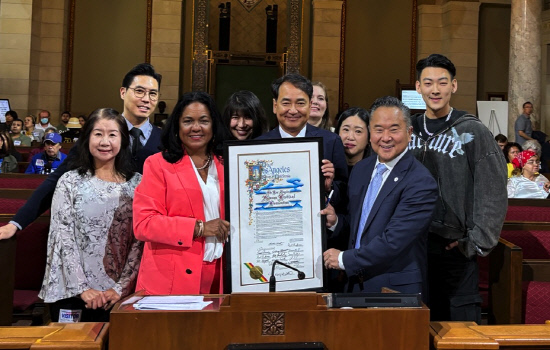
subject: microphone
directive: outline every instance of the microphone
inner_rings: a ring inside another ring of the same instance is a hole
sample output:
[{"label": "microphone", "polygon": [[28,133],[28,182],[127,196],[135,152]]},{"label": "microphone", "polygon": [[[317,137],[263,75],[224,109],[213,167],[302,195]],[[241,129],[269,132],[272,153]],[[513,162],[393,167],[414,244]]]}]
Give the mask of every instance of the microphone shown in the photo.
[{"label": "microphone", "polygon": [[305,273],[297,269],[278,260],[275,260],[272,265],[272,271],[271,276],[269,282],[269,292],[275,292],[276,290],[276,279],[274,273],[276,263],[277,264],[279,264],[297,272],[298,274],[298,279],[303,280],[305,277]]}]

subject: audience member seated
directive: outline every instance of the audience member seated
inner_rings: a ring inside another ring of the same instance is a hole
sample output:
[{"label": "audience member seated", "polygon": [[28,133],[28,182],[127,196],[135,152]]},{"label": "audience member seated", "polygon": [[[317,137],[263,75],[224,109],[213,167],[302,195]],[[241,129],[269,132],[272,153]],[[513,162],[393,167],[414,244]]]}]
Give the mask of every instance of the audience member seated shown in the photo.
[{"label": "audience member seated", "polygon": [[141,180],[141,175],[132,171],[128,128],[122,116],[112,109],[99,109],[91,113],[89,121],[85,126],[77,157],[71,158],[68,172],[62,175],[57,184],[52,200],[50,230],[48,240],[48,253],[45,276],[39,296],[50,305],[52,321],[78,321],[89,322],[108,321],[110,308],[119,300],[132,292],[139,267],[143,244],[134,238],[132,228],[132,202],[135,188]]},{"label": "audience member seated", "polygon": [[309,124],[319,128],[331,131],[334,131],[334,128],[331,128],[331,124],[329,112],[328,97],[325,85],[320,82],[312,82],[313,88],[313,94],[311,100],[311,106],[310,115],[308,121]]},{"label": "audience member seated", "polygon": [[336,132],[341,138],[343,143],[348,165],[348,173],[350,174],[353,167],[356,163],[370,155],[368,123],[369,116],[367,111],[365,109],[358,107],[352,107],[341,113],[339,117]]},{"label": "audience member seated", "polygon": [[36,129],[40,129],[44,130],[49,127],[53,127],[52,123],[51,125],[50,122],[50,112],[46,110],[42,110],[39,114],[39,121],[35,126]]},{"label": "audience member seated", "polygon": [[67,131],[68,130],[67,125],[71,117],[71,115],[69,111],[64,111],[61,116],[60,118],[60,122],[57,127],[57,129],[59,132],[61,134]]},{"label": "audience member seated", "polygon": [[548,173],[549,171],[547,164],[546,165],[544,161],[542,158],[542,148],[540,143],[536,140],[532,139],[533,140],[528,140],[523,143],[522,148],[524,151],[527,150],[531,150],[535,152],[539,157],[541,163],[539,171],[543,173]]},{"label": "audience member seated", "polygon": [[13,120],[18,119],[18,113],[17,115],[16,111],[10,110],[5,113],[5,122],[6,130],[9,131],[11,130],[11,127]]},{"label": "audience member seated", "polygon": [[41,132],[42,136],[43,137],[39,140],[40,144],[39,147],[33,149],[28,153],[28,157],[29,161],[33,159],[32,158],[38,154],[43,152],[44,150],[44,145],[43,141],[45,137],[47,134],[56,132],[56,129],[53,127],[48,127],[45,131],[40,129],[35,129],[35,131]]},{"label": "audience member seated", "polygon": [[508,141],[507,137],[506,136],[502,134],[499,134],[495,136],[495,140],[501,149],[503,150],[506,145],[507,145]]},{"label": "audience member seated", "polygon": [[76,142],[78,139],[80,135],[82,125],[84,125],[79,122],[79,118],[71,117],[68,122],[67,125],[68,130],[66,131],[62,134],[63,138],[63,143],[69,143]]},{"label": "audience member seated", "polygon": [[42,142],[44,134],[44,130],[35,128],[36,121],[36,117],[33,115],[27,115],[29,116],[25,117],[24,123],[25,131],[25,135],[31,138],[32,141]]},{"label": "audience member seated", "polygon": [[11,136],[14,146],[18,147],[21,146],[26,147],[30,147],[31,145],[31,139],[23,133],[22,132],[23,125],[23,121],[19,119],[15,119],[12,123],[10,136]]},{"label": "audience member seated", "polygon": [[229,138],[235,140],[240,140],[253,139],[267,132],[268,122],[265,112],[257,96],[250,91],[242,90],[231,95],[227,101],[223,115],[223,121],[225,125],[230,132]]},{"label": "audience member seated", "polygon": [[537,175],[540,167],[540,158],[533,150],[527,150],[519,153],[513,161],[514,166],[516,167],[512,173],[512,177],[509,178],[507,187],[508,193],[508,198],[521,198],[546,199],[550,188],[550,184],[548,179],[542,175]]},{"label": "audience member seated", "polygon": [[514,170],[514,166],[512,163],[513,159],[522,151],[522,147],[517,143],[513,142],[508,142],[510,143],[507,143],[503,150],[503,153],[507,163],[508,177],[509,179],[512,175],[512,171]]},{"label": "audience member seated", "polygon": [[82,126],[80,127],[84,126],[85,122],[86,122],[88,117],[85,115],[79,115],[78,119],[79,123]]},{"label": "audience member seated", "polygon": [[11,139],[6,131],[2,131],[0,134],[0,173],[4,173],[17,172],[18,167],[18,163],[16,159],[10,152],[12,146]]},{"label": "audience member seated", "polygon": [[60,135],[56,133],[47,133],[44,138],[44,151],[33,156],[28,167],[25,172],[28,174],[49,174],[57,169],[57,168],[65,159],[67,157],[64,153],[60,152],[62,139]]},{"label": "audience member seated", "polygon": [[223,141],[223,124],[215,103],[206,92],[189,92],[180,97],[162,132],[161,143],[161,152],[151,156],[145,160],[142,183],[136,188],[134,203],[134,229],[136,238],[145,242],[144,251],[139,273],[136,290],[145,290],[146,294],[158,295],[179,294],[217,294],[223,292],[222,261],[224,246],[229,234],[229,222],[224,220],[224,170],[219,147]]}]

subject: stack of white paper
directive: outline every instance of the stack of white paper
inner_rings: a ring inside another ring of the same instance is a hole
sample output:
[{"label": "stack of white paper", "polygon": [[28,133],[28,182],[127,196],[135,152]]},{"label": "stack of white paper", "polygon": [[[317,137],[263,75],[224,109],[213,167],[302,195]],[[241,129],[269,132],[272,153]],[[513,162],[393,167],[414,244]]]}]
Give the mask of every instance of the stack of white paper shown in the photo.
[{"label": "stack of white paper", "polygon": [[201,310],[208,305],[212,303],[212,301],[205,302],[203,296],[146,296],[136,303],[134,305],[134,309],[139,310]]}]

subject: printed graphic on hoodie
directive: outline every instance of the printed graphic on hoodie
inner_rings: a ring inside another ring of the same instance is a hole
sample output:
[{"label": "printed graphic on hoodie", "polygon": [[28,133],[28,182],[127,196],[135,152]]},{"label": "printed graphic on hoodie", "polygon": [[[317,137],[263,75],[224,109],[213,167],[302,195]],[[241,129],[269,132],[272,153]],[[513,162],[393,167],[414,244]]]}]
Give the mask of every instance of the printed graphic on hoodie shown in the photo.
[{"label": "printed graphic on hoodie", "polygon": [[[463,145],[473,141],[474,135],[466,132],[459,135],[455,128],[451,127],[452,136],[445,133],[440,134],[427,140],[428,144],[428,149],[436,151],[444,154],[448,154],[451,159],[459,155],[464,155]],[[409,150],[422,148],[425,142],[421,138],[412,133],[409,145]]]}]

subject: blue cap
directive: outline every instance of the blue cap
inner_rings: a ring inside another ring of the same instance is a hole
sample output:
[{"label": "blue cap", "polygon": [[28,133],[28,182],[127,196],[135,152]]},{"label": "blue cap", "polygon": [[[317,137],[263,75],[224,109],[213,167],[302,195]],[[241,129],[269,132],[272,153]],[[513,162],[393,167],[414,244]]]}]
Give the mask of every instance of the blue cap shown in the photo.
[{"label": "blue cap", "polygon": [[57,133],[50,133],[44,136],[44,142],[49,141],[55,143],[55,144],[63,142],[62,141],[62,137]]}]

